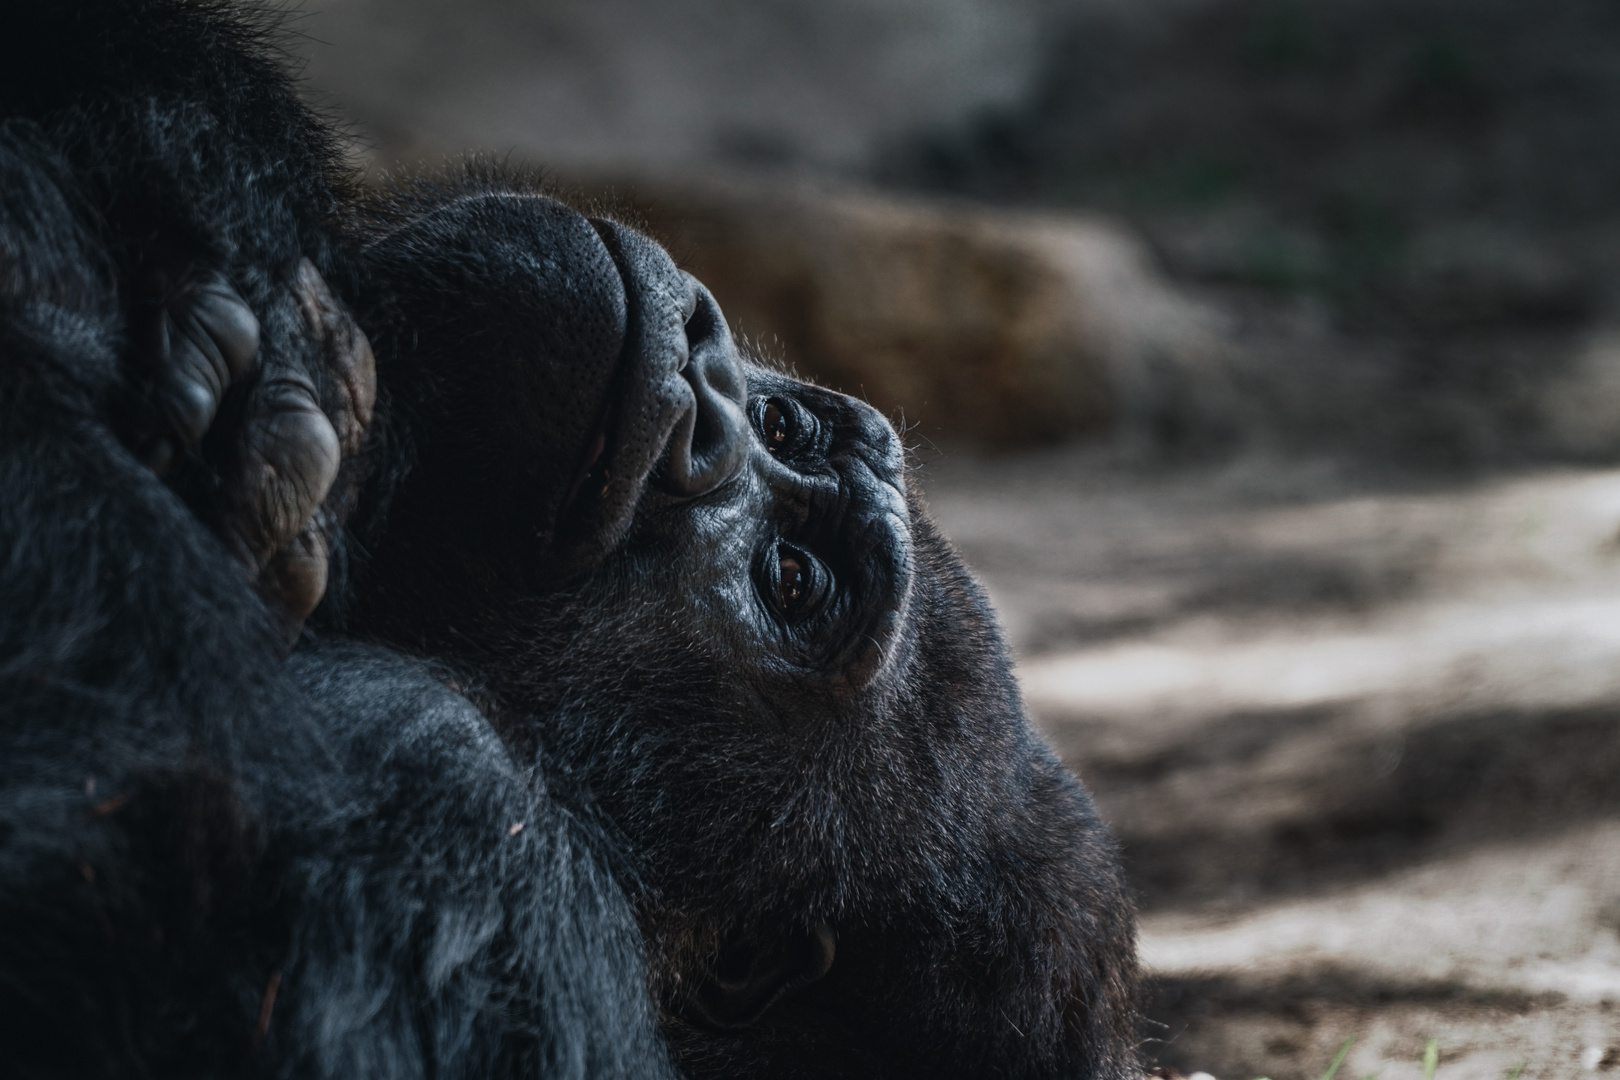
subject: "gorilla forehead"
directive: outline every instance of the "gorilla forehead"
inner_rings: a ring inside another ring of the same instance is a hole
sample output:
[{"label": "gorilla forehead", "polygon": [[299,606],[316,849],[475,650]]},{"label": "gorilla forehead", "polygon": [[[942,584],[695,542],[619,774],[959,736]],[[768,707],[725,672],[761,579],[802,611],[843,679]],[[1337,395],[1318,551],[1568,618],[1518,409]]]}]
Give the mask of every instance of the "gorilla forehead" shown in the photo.
[{"label": "gorilla forehead", "polygon": [[[537,743],[585,777],[659,883],[664,914],[702,909],[710,919],[739,921],[780,905],[834,919],[873,896],[937,895],[942,864],[974,850],[995,815],[1014,812],[1031,798],[1027,774],[1032,755],[1056,772],[1028,730],[987,603],[948,545],[922,516],[909,525],[905,595],[877,601],[896,620],[881,665],[862,682],[814,666],[780,662],[781,647],[758,634],[729,591],[695,603],[669,550],[633,540],[579,588],[535,599],[526,633],[493,672],[501,723],[518,743]],[[760,886],[746,899],[710,880],[724,866],[724,876]],[[678,829],[667,815],[674,804],[683,807]]]}]

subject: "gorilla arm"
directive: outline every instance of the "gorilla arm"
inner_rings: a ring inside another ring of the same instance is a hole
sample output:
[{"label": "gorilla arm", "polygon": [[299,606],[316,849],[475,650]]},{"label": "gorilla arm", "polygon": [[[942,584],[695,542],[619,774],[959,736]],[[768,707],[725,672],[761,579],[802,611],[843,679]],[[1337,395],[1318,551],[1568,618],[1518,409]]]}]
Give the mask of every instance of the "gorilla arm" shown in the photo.
[{"label": "gorilla arm", "polygon": [[229,307],[241,301],[224,286],[170,299],[164,317],[202,333],[140,362],[157,388],[193,383],[211,426],[192,444],[177,424],[163,429],[180,460],[201,448],[223,462],[218,535],[115,438],[101,415],[124,386],[113,285],[63,191],[61,169],[40,148],[0,142],[4,203],[0,310],[0,634],[0,1008],[7,1015],[0,1056],[30,1076],[98,1076],[140,1066],[178,1077],[234,1075],[253,1063],[315,1077],[557,1074],[658,1078],[669,1071],[652,1019],[633,918],[599,859],[600,842],[521,773],[475,708],[402,658],[343,648],[306,649],[281,660],[286,611],[274,617],[248,587],[254,571],[283,587],[286,548],[324,529],[340,455],[356,447],[370,402],[369,351],[307,263],[286,298],[347,406],[332,416],[318,409],[313,378],[216,364],[244,345],[228,332],[252,324]]},{"label": "gorilla arm", "polygon": [[[264,951],[240,932],[268,914],[259,871],[264,839],[254,807],[297,788],[285,749],[320,744],[310,716],[288,705],[273,624],[223,547],[174,494],[119,444],[103,417],[124,384],[116,284],[72,197],[68,173],[50,153],[11,124],[0,141],[0,252],[0,553],[0,945],[0,1005],[8,1017],[5,1056],[13,1069],[44,1076],[102,1075],[111,1063],[139,1058],[176,1075],[197,1075],[241,1062],[268,972]],[[211,1038],[182,1039],[186,1031],[210,1032]]]}]

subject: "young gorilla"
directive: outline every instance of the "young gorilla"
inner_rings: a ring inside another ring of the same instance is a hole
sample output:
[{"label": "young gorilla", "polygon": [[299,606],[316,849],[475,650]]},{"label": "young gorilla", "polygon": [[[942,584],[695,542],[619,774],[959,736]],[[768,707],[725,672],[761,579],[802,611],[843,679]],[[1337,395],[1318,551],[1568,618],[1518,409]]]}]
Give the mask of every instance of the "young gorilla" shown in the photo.
[{"label": "young gorilla", "polygon": [[0,851],[0,1071],[17,1076],[668,1076],[670,1068],[653,1020],[632,912],[599,855],[600,835],[549,797],[465,700],[403,658],[352,649],[284,657],[287,632],[321,597],[332,526],[353,493],[355,450],[371,409],[370,349],[325,287],[343,184],[333,140],[301,107],[255,31],[225,9],[194,0],[85,0],[20,8],[0,42]]},{"label": "young gorilla", "polygon": [[585,218],[511,180],[476,174],[461,185],[400,191],[378,209],[358,272],[357,315],[379,350],[386,468],[362,498],[355,526],[371,557],[329,612],[345,631],[436,658],[473,696],[521,761],[547,761],[558,797],[600,805],[622,843],[668,1036],[689,1076],[1134,1076],[1134,924],[1113,847],[1087,796],[1030,729],[988,604],[908,487],[899,437],[870,406],[742,361],[714,299],[652,242],[612,221]]},{"label": "young gorilla", "polygon": [[[401,198],[351,268],[333,243],[333,149],[239,22],[205,3],[107,2],[35,7],[0,55],[5,112],[0,259],[0,849],[0,1049],[23,1075],[663,1075],[629,909],[604,864],[632,885],[670,1035],[688,1071],[711,1075],[1129,1075],[1131,924],[1113,856],[1084,796],[1028,731],[984,602],[906,494],[894,432],[860,404],[740,364],[714,303],[647,240],[501,182]],[[382,434],[359,523],[376,556],[352,583],[339,556],[331,622],[441,658],[499,727],[409,661],[336,643],[279,656],[286,631],[320,596],[333,529],[363,479],[354,449],[371,410],[368,351],[322,283],[325,272],[365,299],[385,356]]]}]

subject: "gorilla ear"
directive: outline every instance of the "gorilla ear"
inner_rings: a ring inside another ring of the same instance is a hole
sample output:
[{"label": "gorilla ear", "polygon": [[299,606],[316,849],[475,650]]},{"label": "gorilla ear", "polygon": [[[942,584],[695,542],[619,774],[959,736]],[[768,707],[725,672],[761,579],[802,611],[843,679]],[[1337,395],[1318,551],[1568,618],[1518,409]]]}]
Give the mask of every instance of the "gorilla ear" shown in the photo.
[{"label": "gorilla ear", "polygon": [[791,932],[776,940],[762,942],[750,934],[723,949],[713,974],[688,1004],[687,1015],[693,1022],[714,1031],[739,1031],[757,1022],[787,991],[816,981],[826,975],[834,960],[836,936],[828,926],[818,924],[810,929]]}]

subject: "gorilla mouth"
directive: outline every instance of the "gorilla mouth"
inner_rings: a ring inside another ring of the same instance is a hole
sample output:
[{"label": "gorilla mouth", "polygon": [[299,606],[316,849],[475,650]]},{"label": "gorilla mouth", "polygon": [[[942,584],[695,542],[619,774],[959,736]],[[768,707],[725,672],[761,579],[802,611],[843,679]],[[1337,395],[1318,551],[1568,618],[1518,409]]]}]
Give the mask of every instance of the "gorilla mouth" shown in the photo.
[{"label": "gorilla mouth", "polygon": [[612,477],[604,459],[613,412],[611,401],[604,411],[604,416],[588,446],[582,462],[561,503],[557,518],[557,528],[559,532],[567,530],[582,513],[586,503],[606,493],[607,483]]},{"label": "gorilla mouth", "polygon": [[[389,507],[415,506],[434,520],[438,544],[486,552],[504,563],[501,575],[545,592],[590,573],[627,536],[644,495],[653,490],[679,501],[704,496],[736,475],[748,444],[741,359],[714,298],[652,241],[608,219],[592,219],[547,196],[475,190],[443,202],[426,197],[407,223],[386,216],[364,251],[363,279],[370,283],[357,300],[367,334],[395,357],[385,381],[408,381],[411,371],[433,372],[432,393],[413,383],[406,412],[418,440],[412,465]],[[484,361],[466,363],[468,339],[477,339]],[[486,415],[496,402],[497,421],[470,425],[466,418]]]}]

